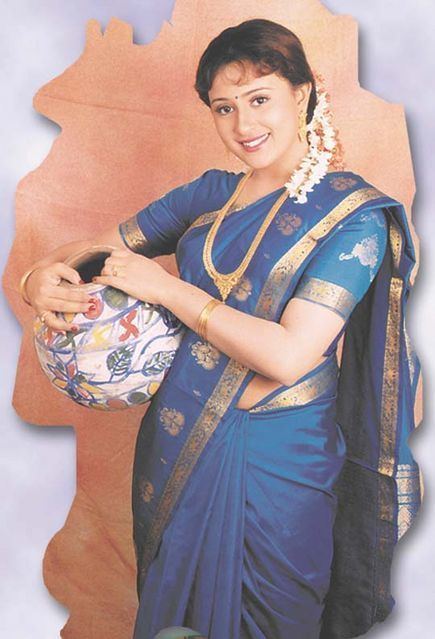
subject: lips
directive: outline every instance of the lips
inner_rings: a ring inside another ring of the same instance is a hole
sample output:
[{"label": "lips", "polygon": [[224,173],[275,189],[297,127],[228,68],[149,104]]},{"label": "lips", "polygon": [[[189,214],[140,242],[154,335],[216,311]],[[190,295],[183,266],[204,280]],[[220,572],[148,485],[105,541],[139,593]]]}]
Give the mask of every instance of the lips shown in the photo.
[{"label": "lips", "polygon": [[244,149],[248,151],[257,149],[258,148],[264,144],[268,138],[270,134],[268,133],[267,133],[260,136],[246,140],[240,141],[240,143]]}]

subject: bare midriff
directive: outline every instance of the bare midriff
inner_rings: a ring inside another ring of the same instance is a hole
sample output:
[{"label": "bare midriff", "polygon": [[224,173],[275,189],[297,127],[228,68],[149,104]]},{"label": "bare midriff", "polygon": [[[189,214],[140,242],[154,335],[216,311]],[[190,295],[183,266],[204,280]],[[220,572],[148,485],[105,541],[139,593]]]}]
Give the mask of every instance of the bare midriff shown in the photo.
[{"label": "bare midriff", "polygon": [[[265,397],[275,390],[281,387],[286,388],[283,384],[274,380],[265,377],[257,373],[256,373],[245,388],[236,405],[236,408],[248,410],[259,402],[264,397]],[[313,370],[328,357],[321,356],[312,368],[311,370]]]}]

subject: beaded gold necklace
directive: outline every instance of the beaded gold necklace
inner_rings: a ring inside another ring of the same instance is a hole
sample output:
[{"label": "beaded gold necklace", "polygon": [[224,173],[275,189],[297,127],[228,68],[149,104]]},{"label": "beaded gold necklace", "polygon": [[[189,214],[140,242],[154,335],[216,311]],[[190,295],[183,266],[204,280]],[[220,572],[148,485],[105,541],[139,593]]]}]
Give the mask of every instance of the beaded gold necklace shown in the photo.
[{"label": "beaded gold necklace", "polygon": [[221,273],[215,268],[212,258],[212,249],[215,238],[219,228],[225,216],[243,189],[247,181],[254,171],[250,169],[245,176],[241,179],[234,192],[226,203],[219,211],[206,237],[203,252],[203,261],[207,272],[215,284],[219,291],[224,303],[232,289],[240,280],[247,268],[266,231],[280,207],[289,195],[287,189],[277,199],[264,220],[241,263],[235,270],[227,274]]}]

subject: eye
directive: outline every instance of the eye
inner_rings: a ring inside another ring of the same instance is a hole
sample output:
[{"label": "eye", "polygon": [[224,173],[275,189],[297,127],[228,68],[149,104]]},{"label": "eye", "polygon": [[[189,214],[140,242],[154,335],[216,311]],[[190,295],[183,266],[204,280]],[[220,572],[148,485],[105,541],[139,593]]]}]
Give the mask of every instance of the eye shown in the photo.
[{"label": "eye", "polygon": [[269,97],[265,96],[257,96],[255,97],[254,97],[251,103],[255,103],[259,106],[265,103],[269,100]]},{"label": "eye", "polygon": [[232,108],[228,105],[223,105],[221,106],[216,108],[215,111],[217,113],[221,115],[226,115],[230,113]]},{"label": "eye", "polygon": [[[253,97],[250,102],[255,106],[260,106],[265,103],[269,101],[270,98],[268,96],[261,95]],[[229,105],[223,105],[216,108],[214,111],[220,115],[228,115],[235,109]]]}]

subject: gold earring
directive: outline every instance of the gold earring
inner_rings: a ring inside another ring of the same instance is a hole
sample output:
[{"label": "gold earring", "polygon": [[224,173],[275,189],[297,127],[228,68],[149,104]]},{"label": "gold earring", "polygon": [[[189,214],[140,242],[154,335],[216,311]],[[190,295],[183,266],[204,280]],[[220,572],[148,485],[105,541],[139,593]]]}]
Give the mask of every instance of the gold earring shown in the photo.
[{"label": "gold earring", "polygon": [[299,112],[298,121],[298,137],[300,142],[306,141],[307,139],[307,133],[306,116],[306,112],[302,111]]}]

